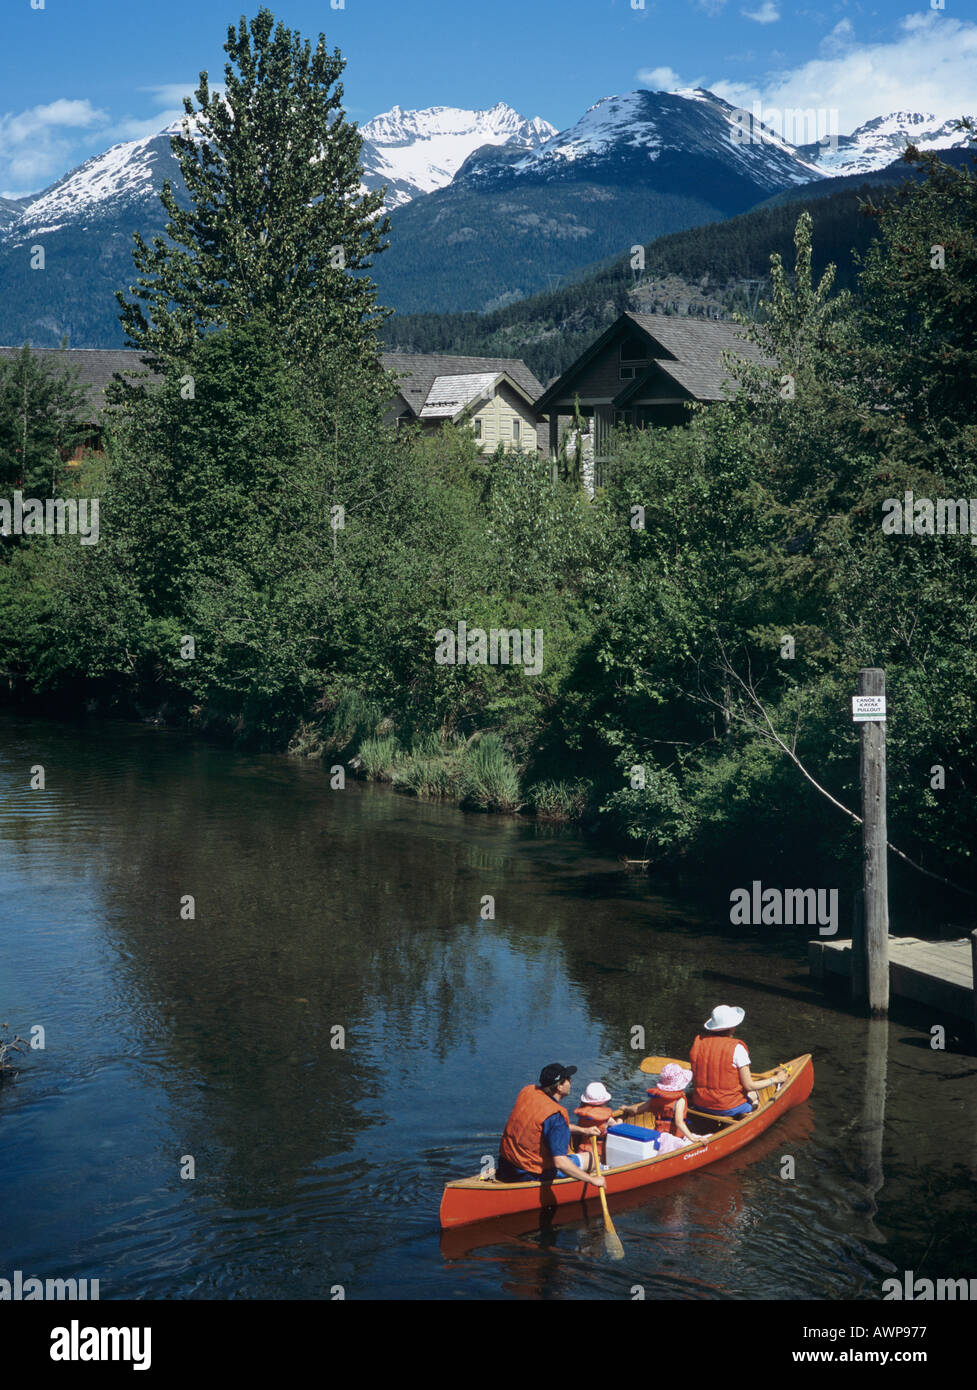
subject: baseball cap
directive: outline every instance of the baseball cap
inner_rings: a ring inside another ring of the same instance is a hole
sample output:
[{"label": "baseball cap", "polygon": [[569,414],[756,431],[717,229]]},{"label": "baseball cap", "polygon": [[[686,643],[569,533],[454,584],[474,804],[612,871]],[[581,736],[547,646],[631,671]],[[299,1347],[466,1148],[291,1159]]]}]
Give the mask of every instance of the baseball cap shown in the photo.
[{"label": "baseball cap", "polygon": [[573,1076],[578,1069],[574,1066],[568,1067],[558,1063],[552,1063],[543,1067],[539,1076],[539,1086],[546,1088],[552,1087]]}]

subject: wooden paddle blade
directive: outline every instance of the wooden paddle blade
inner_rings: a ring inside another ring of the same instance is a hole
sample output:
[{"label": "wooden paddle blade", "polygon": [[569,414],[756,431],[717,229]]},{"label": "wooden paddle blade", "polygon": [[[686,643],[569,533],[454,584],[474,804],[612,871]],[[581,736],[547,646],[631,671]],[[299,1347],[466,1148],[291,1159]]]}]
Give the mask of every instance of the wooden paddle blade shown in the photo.
[{"label": "wooden paddle blade", "polygon": [[690,1070],[690,1062],[669,1057],[652,1056],[641,1059],[640,1068],[643,1072],[659,1074],[665,1066],[673,1063],[679,1066],[684,1070]]},{"label": "wooden paddle blade", "polygon": [[623,1245],[615,1230],[605,1230],[605,1251],[609,1258],[615,1260],[623,1260],[625,1255]]},{"label": "wooden paddle blade", "polygon": [[[599,1194],[602,1207],[605,1227],[605,1252],[610,1259],[619,1260],[624,1258],[624,1250],[623,1245],[615,1230],[610,1216],[605,1189],[600,1187]],[[597,1141],[596,1136],[591,1139],[595,1173],[601,1175]]]}]

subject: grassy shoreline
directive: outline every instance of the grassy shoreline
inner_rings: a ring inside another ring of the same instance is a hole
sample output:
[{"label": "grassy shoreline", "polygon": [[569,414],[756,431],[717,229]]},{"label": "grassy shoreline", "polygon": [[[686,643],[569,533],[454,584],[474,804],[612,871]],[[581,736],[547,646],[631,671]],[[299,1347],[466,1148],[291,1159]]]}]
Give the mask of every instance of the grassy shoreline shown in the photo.
[{"label": "grassy shoreline", "polygon": [[595,785],[585,779],[525,781],[525,771],[511,756],[502,737],[494,731],[477,732],[468,737],[434,731],[399,733],[392,719],[356,690],[343,693],[330,716],[318,724],[303,721],[288,745],[289,755],[318,759],[338,758],[347,770],[360,779],[391,784],[395,790],[420,798],[453,802],[463,809],[512,814],[529,811],[538,819],[562,823],[582,823],[594,810]]}]

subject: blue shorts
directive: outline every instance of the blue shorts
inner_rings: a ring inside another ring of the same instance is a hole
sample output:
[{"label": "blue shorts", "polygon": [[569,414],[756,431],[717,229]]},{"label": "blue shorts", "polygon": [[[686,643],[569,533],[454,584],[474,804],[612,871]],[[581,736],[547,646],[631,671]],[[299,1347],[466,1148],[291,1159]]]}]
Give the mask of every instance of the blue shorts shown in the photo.
[{"label": "blue shorts", "polygon": [[745,1101],[734,1108],[723,1110],[712,1110],[701,1107],[695,1107],[696,1111],[705,1115],[712,1115],[726,1117],[736,1117],[744,1114],[751,1113],[753,1108],[749,1101]]},{"label": "blue shorts", "polygon": [[[539,1173],[531,1173],[508,1162],[500,1156],[497,1165],[496,1176],[499,1181],[506,1182],[517,1182],[534,1181],[551,1182],[566,1175],[555,1168],[546,1169]],[[579,1168],[582,1168],[580,1156],[576,1154],[567,1154],[566,1157]]]}]

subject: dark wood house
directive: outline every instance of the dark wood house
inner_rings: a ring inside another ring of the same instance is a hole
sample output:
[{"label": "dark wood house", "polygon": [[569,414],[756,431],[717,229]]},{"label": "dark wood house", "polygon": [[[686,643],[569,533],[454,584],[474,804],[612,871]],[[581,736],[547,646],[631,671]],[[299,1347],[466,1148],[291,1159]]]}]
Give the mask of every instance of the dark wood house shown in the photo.
[{"label": "dark wood house", "polygon": [[[89,449],[100,453],[103,445],[103,419],[106,408],[105,390],[116,373],[129,377],[146,371],[139,351],[131,349],[104,350],[100,349],[59,349],[31,348],[32,356],[57,368],[69,367],[76,370],[78,384],[86,390],[88,411],[87,422],[88,432],[83,442],[77,446],[68,462],[77,463]],[[23,349],[15,347],[0,347],[0,357],[16,358]]]},{"label": "dark wood house", "polygon": [[725,321],[629,313],[622,314],[536,401],[537,415],[548,416],[549,457],[556,457],[562,418],[572,416],[577,398],[582,416],[592,421],[593,473],[591,486],[600,486],[608,456],[608,436],[616,426],[669,426],[686,422],[688,402],[715,402],[730,398],[736,389],[721,358],[726,349],[754,362],[762,360],[758,348],[743,337],[741,326]]}]

